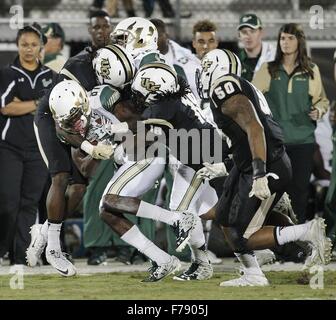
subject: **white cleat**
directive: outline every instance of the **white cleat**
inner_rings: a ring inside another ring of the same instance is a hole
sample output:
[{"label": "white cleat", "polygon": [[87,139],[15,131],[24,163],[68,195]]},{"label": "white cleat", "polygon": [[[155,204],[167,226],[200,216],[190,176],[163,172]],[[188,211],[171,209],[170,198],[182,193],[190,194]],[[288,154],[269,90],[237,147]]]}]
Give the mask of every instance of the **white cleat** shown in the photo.
[{"label": "white cleat", "polygon": [[65,257],[64,253],[59,250],[49,249],[47,247],[46,254],[46,258],[49,264],[59,272],[62,276],[66,277],[70,277],[75,275],[77,271],[73,264]]},{"label": "white cleat", "polygon": [[274,263],[276,259],[275,255],[272,250],[267,249],[263,249],[265,250],[254,250],[254,254],[255,254],[257,260],[260,267],[267,264],[271,264]]},{"label": "white cleat", "polygon": [[200,218],[189,212],[183,212],[182,214],[182,218],[175,223],[174,222],[173,228],[177,238],[176,241],[176,246],[177,244],[176,250],[177,252],[181,252],[186,246],[190,238],[192,232],[196,225],[197,219],[201,219]]},{"label": "white cleat", "polygon": [[269,284],[268,280],[267,279],[264,274],[249,274],[245,272],[240,278],[238,278],[226,281],[221,282],[219,286],[224,287],[231,287],[260,286],[268,286]]},{"label": "white cleat", "polygon": [[40,258],[47,243],[47,236],[42,234],[41,232],[42,224],[35,224],[30,228],[31,240],[30,244],[26,252],[26,259],[28,266],[32,267],[36,266]]},{"label": "white cleat", "polygon": [[325,265],[329,263],[331,259],[331,255],[332,243],[330,239],[325,235],[325,226],[324,219],[319,217],[314,219],[307,223],[309,226],[308,232],[299,240],[305,241],[310,243],[312,250],[311,254],[307,258],[305,262],[305,267],[308,268],[316,264],[320,265],[321,264]]},{"label": "white cleat", "polygon": [[178,275],[173,277],[173,280],[183,281],[200,280],[205,280],[210,279],[213,275],[213,269],[211,264],[209,260],[209,262],[198,261],[194,261],[187,270],[186,270],[182,273]]},{"label": "white cleat", "polygon": [[179,271],[181,267],[181,263],[179,259],[175,256],[171,256],[171,258],[169,262],[159,265],[155,262],[152,262],[152,265],[149,269],[149,276],[143,280],[141,281],[144,282],[156,282],[161,280],[171,274],[175,274],[175,272]]}]

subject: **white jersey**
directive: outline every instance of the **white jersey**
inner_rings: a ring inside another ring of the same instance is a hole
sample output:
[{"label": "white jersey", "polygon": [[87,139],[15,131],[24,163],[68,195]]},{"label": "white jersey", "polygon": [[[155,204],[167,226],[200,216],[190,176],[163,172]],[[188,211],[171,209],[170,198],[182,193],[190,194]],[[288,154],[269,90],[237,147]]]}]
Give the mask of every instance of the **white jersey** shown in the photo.
[{"label": "white jersey", "polygon": [[111,135],[109,132],[109,128],[114,124],[121,123],[112,113],[112,108],[119,97],[119,93],[108,85],[101,85],[93,88],[88,94],[91,111],[90,125],[85,137],[90,143],[95,144],[101,142],[114,143]]},{"label": "white jersey", "polygon": [[168,44],[168,52],[164,56],[167,63],[173,65],[175,69],[178,74],[183,76],[187,81],[192,91],[196,98],[200,101],[200,99],[198,94],[197,89],[195,78],[196,70],[200,68],[201,64],[200,60],[188,49],[181,46],[177,43],[169,39]]},{"label": "white jersey", "polygon": [[147,51],[141,52],[135,59],[134,57],[134,62],[136,70],[138,70],[143,66],[150,63],[159,62],[168,64],[172,69],[173,67],[173,65],[167,62],[164,56],[157,50],[150,50],[152,51]]}]

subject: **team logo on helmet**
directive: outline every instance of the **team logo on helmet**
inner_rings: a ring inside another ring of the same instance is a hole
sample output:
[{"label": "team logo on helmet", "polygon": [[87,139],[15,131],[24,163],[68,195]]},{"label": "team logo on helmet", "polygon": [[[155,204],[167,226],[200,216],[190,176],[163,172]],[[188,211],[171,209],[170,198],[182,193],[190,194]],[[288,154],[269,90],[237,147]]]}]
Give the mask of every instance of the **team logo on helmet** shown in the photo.
[{"label": "team logo on helmet", "polygon": [[104,78],[106,79],[110,79],[109,74],[110,76],[110,72],[111,66],[108,58],[102,58],[100,68],[100,75]]},{"label": "team logo on helmet", "polygon": [[202,68],[206,73],[207,71],[211,66],[213,63],[213,61],[207,60],[203,60],[202,63]]},{"label": "team logo on helmet", "polygon": [[[144,35],[142,34],[144,29],[143,27],[139,27],[134,30],[134,43],[133,47],[136,48],[141,48],[146,47],[148,42],[149,42],[153,35],[155,30],[154,29],[152,26],[149,26],[148,31],[148,33]],[[128,31],[132,31],[133,28],[136,23],[136,21],[134,21],[127,29]],[[129,42],[133,40],[132,37],[131,39],[127,39],[127,42]]]},{"label": "team logo on helmet", "polygon": [[142,77],[141,80],[141,86],[146,89],[146,90],[150,92],[154,92],[160,89],[161,85],[159,84],[155,84],[155,82],[150,80],[151,79],[147,78]]}]

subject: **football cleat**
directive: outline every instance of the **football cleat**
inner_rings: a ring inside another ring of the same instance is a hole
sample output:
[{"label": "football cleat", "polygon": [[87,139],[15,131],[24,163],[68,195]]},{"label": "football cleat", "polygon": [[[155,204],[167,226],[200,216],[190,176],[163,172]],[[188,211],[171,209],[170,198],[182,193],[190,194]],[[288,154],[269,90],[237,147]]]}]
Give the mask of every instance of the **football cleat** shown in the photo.
[{"label": "football cleat", "polygon": [[30,228],[31,240],[30,244],[26,252],[26,259],[28,266],[32,267],[36,266],[40,258],[47,243],[47,235],[43,235],[41,231],[42,225],[43,224],[35,224]]},{"label": "football cleat", "polygon": [[297,216],[295,214],[292,208],[291,201],[288,194],[285,192],[276,204],[272,210],[285,215],[289,217],[294,224],[297,224],[298,222]]},{"label": "football cleat", "polygon": [[263,249],[265,250],[255,250],[254,253],[258,262],[259,266],[262,266],[266,264],[270,264],[274,263],[276,259],[275,255],[272,250],[267,249]]},{"label": "football cleat", "polygon": [[189,212],[183,212],[182,215],[183,215],[181,219],[174,223],[173,228],[174,231],[176,236],[176,250],[177,252],[181,252],[185,247],[190,239],[191,233],[195,227],[198,217],[197,217],[193,214]]},{"label": "football cleat", "polygon": [[181,267],[181,263],[177,257],[173,256],[172,255],[170,261],[164,264],[160,265],[159,266],[156,262],[152,262],[152,266],[148,269],[149,273],[150,273],[148,277],[141,281],[144,282],[156,282],[161,280],[171,274],[177,272],[175,271],[179,271]]},{"label": "football cleat", "polygon": [[238,278],[226,281],[221,282],[219,286],[224,287],[234,287],[253,286],[268,286],[269,284],[268,280],[267,279],[264,274],[253,274],[249,273],[245,268],[242,275],[242,276]]},{"label": "football cleat", "polygon": [[213,274],[213,268],[209,260],[209,262],[194,261],[190,266],[189,268],[179,275],[173,277],[174,280],[182,281],[199,280],[206,280],[211,278]]},{"label": "football cleat", "polygon": [[325,234],[325,230],[326,226],[324,222],[324,219],[319,217],[312,220],[307,223],[309,225],[307,233],[303,235],[303,237],[299,240],[309,242],[312,250],[310,255],[307,258],[305,262],[305,267],[308,268],[316,264],[320,265],[321,264],[325,265],[329,263],[331,259],[331,253],[332,245],[331,241]]},{"label": "football cleat", "polygon": [[47,247],[46,254],[46,258],[49,264],[57,270],[62,276],[67,277],[74,276],[76,273],[76,269],[72,263],[67,259],[64,253],[59,250],[49,249]]}]

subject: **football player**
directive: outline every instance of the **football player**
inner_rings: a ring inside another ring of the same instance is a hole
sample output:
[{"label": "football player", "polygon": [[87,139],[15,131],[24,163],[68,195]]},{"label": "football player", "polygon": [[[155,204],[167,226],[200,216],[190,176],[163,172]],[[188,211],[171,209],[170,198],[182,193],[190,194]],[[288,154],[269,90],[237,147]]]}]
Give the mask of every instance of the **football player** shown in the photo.
[{"label": "football player", "polygon": [[216,219],[222,225],[226,238],[235,254],[243,266],[243,275],[239,278],[222,282],[219,286],[265,286],[269,284],[267,279],[260,268],[252,250],[269,248],[298,240],[311,243],[313,250],[305,265],[309,266],[316,263],[327,264],[330,259],[330,240],[325,235],[323,219],[317,218],[305,224],[283,227],[263,226],[270,211],[283,194],[292,174],[290,162],[284,148],[281,129],[277,123],[273,120],[271,112],[262,93],[249,82],[240,77],[240,63],[230,51],[216,49],[206,54],[202,60],[202,70],[199,76],[199,84],[200,96],[205,99],[210,98],[214,119],[218,126],[231,140],[234,164],[225,183],[223,193],[216,209]]},{"label": "football player", "polygon": [[[202,159],[194,163],[192,153],[196,153],[205,148],[203,135],[209,134],[212,140],[217,136],[217,130],[205,121],[190,90],[182,79],[178,79],[174,70],[165,64],[161,63],[153,63],[141,67],[135,77],[132,84],[133,100],[138,110],[143,110],[142,117],[148,125],[148,120],[156,119],[155,125],[152,121],[152,126],[161,130],[154,130],[159,136],[161,131],[166,132],[165,136],[169,137],[169,129],[185,130],[183,132],[186,136],[193,130],[197,132],[201,138],[199,146],[194,145],[192,140],[179,140],[177,148],[169,150],[171,162],[172,157],[176,159],[176,167],[173,173],[174,183],[170,200],[170,211],[132,197],[126,197],[109,192],[103,197],[101,209],[103,218],[115,229],[118,222],[115,217],[122,213],[134,214],[139,217],[143,217],[161,221],[173,226],[178,227],[183,218],[179,217],[184,212],[191,212],[196,216],[206,212],[215,205],[218,199],[215,190],[211,188],[208,182],[204,182],[196,177],[196,171],[202,167]],[[194,257],[193,263],[183,274],[177,277],[178,280],[201,280],[210,278],[212,274],[212,268],[205,249],[205,240],[201,220],[197,219],[195,228],[190,235],[190,243]],[[186,228],[178,230],[177,250],[182,250],[189,238],[185,233]],[[161,271],[161,267],[155,264],[147,281],[157,281]],[[127,230],[121,238],[133,237],[132,230]],[[178,161],[185,156],[184,151],[187,153],[186,162]],[[214,148],[214,141],[206,146]],[[218,135],[221,147],[223,142]],[[170,142],[166,142],[168,147]]]}]

